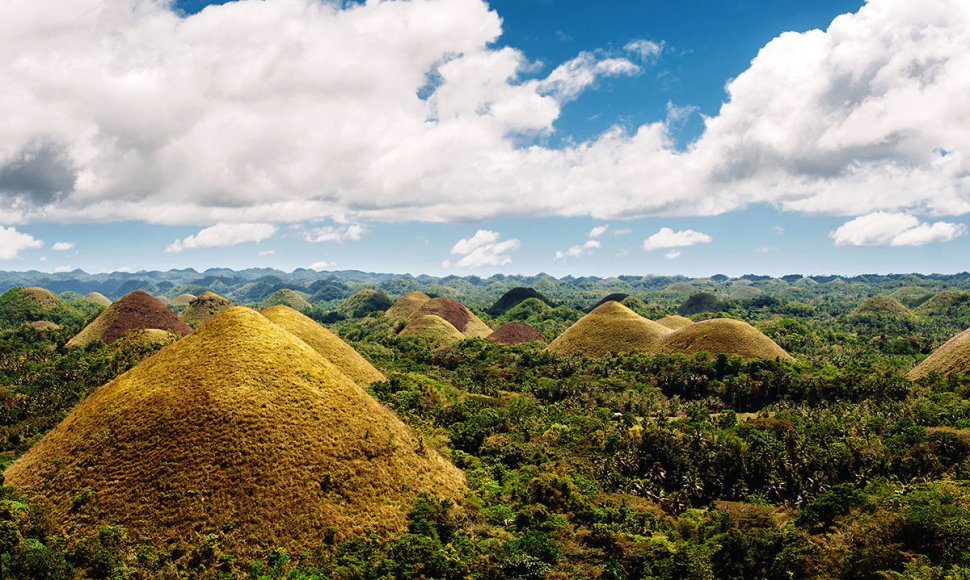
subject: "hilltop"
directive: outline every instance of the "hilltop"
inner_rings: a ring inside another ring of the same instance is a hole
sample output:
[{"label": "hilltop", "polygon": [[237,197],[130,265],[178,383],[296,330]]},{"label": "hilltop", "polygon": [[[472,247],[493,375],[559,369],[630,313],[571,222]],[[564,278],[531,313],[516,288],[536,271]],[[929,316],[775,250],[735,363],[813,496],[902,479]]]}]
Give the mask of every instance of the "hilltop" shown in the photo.
[{"label": "hilltop", "polygon": [[219,312],[228,308],[232,305],[229,300],[213,292],[205,291],[189,303],[179,316],[180,319],[191,327],[195,328]]},{"label": "hilltop", "polygon": [[111,343],[119,339],[128,331],[138,329],[160,329],[184,336],[193,330],[164,305],[143,291],[135,291],[114,302],[93,321],[67,343],[69,347],[83,346],[95,340]]},{"label": "hilltop", "polygon": [[269,548],[282,547],[294,554],[320,546],[328,536],[340,542],[368,530],[385,538],[402,532],[415,495],[426,492],[454,500],[463,497],[465,476],[309,345],[255,311],[235,306],[215,316],[195,331],[94,392],[57,426],[5,471],[6,483],[23,489],[31,499],[49,506],[52,524],[62,533],[78,536],[90,534],[109,522],[124,525],[134,539],[145,539],[157,546],[210,533],[218,534],[221,550],[237,557],[256,557]]},{"label": "hilltop", "polygon": [[488,314],[495,316],[500,316],[510,309],[529,299],[536,299],[553,308],[554,304],[538,291],[532,288],[521,287],[517,287],[508,291],[499,298],[492,306],[487,309]]},{"label": "hilltop", "polygon": [[512,345],[535,341],[545,342],[545,337],[536,330],[527,324],[518,321],[514,321],[501,326],[489,335],[487,339],[497,342],[501,344]]},{"label": "hilltop", "polygon": [[580,352],[596,357],[611,353],[622,353],[640,351],[651,352],[670,329],[643,317],[617,302],[611,301],[601,305],[571,326],[562,334],[549,344],[548,350],[564,354]]},{"label": "hilltop", "polygon": [[752,326],[742,321],[720,318],[707,320],[684,326],[667,334],[660,342],[657,352],[664,354],[693,354],[704,351],[714,354],[735,354],[747,359],[783,359],[788,360],[792,357],[769,338]]},{"label": "hilltop", "polygon": [[278,305],[284,305],[299,311],[305,312],[311,309],[312,305],[302,296],[296,292],[290,289],[282,289],[275,292],[265,299],[261,304],[261,308],[267,308]]}]

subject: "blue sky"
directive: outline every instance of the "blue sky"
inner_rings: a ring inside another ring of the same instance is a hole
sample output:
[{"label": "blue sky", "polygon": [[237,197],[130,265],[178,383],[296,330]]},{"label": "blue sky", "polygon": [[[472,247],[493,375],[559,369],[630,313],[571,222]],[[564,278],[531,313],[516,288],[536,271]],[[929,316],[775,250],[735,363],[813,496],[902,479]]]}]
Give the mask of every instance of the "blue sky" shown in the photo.
[{"label": "blue sky", "polygon": [[970,129],[966,128],[970,10],[961,0],[933,0],[918,10],[903,0],[793,2],[745,0],[670,2],[547,0],[430,0],[336,4],[307,0],[248,0],[213,6],[194,0],[119,11],[124,2],[85,0],[87,11],[53,16],[0,7],[0,21],[19,23],[18,51],[31,57],[0,67],[0,82],[23,89],[0,104],[24,120],[0,132],[0,269],[105,271],[196,267],[306,267],[437,274],[548,273],[555,275],[683,274],[688,275],[964,271],[970,191]]}]

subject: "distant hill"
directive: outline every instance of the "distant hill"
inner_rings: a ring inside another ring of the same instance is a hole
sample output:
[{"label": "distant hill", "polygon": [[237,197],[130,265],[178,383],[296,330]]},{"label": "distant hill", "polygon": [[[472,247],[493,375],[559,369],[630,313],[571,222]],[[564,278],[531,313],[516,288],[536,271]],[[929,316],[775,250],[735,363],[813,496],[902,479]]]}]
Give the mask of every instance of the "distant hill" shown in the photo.
[{"label": "distant hill", "polygon": [[111,343],[122,337],[126,332],[137,329],[159,329],[173,332],[182,336],[189,334],[193,330],[164,305],[145,292],[135,291],[114,302],[93,321],[67,343],[69,347],[83,346],[95,340]]},{"label": "distant hill", "polygon": [[539,300],[552,308],[556,305],[539,292],[533,288],[517,287],[508,291],[499,298],[486,312],[492,316],[500,316],[513,307],[528,299],[534,299]]},{"label": "distant hill", "polygon": [[10,328],[24,323],[45,320],[57,321],[69,310],[66,302],[51,292],[43,288],[35,287],[16,287],[10,289],[0,297],[0,326]]},{"label": "distant hill", "polygon": [[420,291],[413,291],[398,299],[392,306],[388,308],[385,314],[388,319],[395,320],[402,320],[407,321],[420,309],[422,305],[431,300],[430,296]]},{"label": "distant hill", "polygon": [[970,373],[970,329],[966,329],[952,338],[937,349],[908,373],[910,379],[915,380],[935,371],[945,375],[955,372]]},{"label": "distant hill", "polygon": [[459,331],[465,338],[484,338],[492,333],[492,329],[466,307],[453,299],[445,297],[439,297],[424,302],[416,312],[414,316],[431,315],[437,316],[447,321]]},{"label": "distant hill", "polygon": [[275,292],[267,298],[261,304],[262,309],[278,305],[284,305],[304,313],[313,307],[305,298],[296,292],[290,289],[282,289]]},{"label": "distant hill", "polygon": [[229,300],[217,294],[208,291],[201,294],[190,302],[178,317],[191,327],[195,328],[216,314],[228,308],[232,305]]},{"label": "distant hill", "polygon": [[669,329],[655,322],[642,317],[618,302],[612,301],[600,306],[579,320],[548,345],[547,350],[564,354],[570,354],[579,352],[596,357],[611,353],[621,353],[641,351],[652,351]]},{"label": "distant hill", "polygon": [[544,336],[536,330],[527,324],[518,321],[514,321],[501,326],[489,335],[487,339],[497,342],[501,344],[512,345],[535,341],[545,342]]},{"label": "distant hill", "polygon": [[446,320],[436,315],[414,315],[400,332],[399,337],[412,337],[427,341],[434,347],[447,346],[464,339],[466,337]]},{"label": "distant hill", "polygon": [[373,312],[384,312],[394,304],[391,300],[385,293],[370,289],[364,289],[355,293],[338,306],[337,312],[349,318],[361,318]]},{"label": "distant hill", "polygon": [[760,331],[743,321],[723,318],[707,320],[684,326],[667,334],[660,342],[658,352],[664,354],[693,354],[704,351],[714,354],[735,354],[747,359],[791,359],[790,355]]}]

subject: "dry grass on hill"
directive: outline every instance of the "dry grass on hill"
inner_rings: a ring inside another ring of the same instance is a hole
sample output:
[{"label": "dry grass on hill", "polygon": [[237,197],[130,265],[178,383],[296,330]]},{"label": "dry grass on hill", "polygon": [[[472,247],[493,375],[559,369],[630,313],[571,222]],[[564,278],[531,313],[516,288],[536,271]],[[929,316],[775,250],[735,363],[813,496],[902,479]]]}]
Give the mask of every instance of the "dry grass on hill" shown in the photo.
[{"label": "dry grass on hill", "polygon": [[168,305],[172,307],[187,307],[191,301],[197,297],[191,294],[185,293],[186,294],[181,294],[172,299],[168,301]]},{"label": "dry grass on hill", "polygon": [[404,337],[413,337],[426,340],[436,347],[450,345],[466,338],[453,325],[439,316],[431,315],[419,315],[412,318],[398,335]]},{"label": "dry grass on hill", "polygon": [[291,289],[281,289],[272,294],[262,302],[261,306],[263,309],[278,305],[284,305],[302,312],[308,311],[312,308],[312,304],[299,294]]},{"label": "dry grass on hill", "polygon": [[945,375],[953,372],[970,373],[970,328],[952,338],[937,349],[907,374],[912,381],[935,371]]},{"label": "dry grass on hill", "polygon": [[291,308],[283,305],[279,305],[262,310],[261,314],[271,321],[302,340],[332,363],[345,375],[361,385],[367,385],[374,382],[386,380],[386,377],[339,337],[310,318]]},{"label": "dry grass on hill", "polygon": [[855,319],[870,316],[900,320],[911,319],[913,316],[912,312],[904,305],[896,299],[885,296],[874,296],[866,299],[847,316],[851,319]]},{"label": "dry grass on hill", "polygon": [[962,308],[965,309],[968,302],[970,302],[970,293],[949,290],[942,291],[934,295],[921,304],[915,309],[915,313],[924,316],[936,316],[949,314],[957,311]]},{"label": "dry grass on hill", "polygon": [[107,308],[93,321],[67,343],[68,347],[83,346],[95,340],[111,343],[117,340],[128,331],[135,329],[159,329],[173,332],[182,336],[189,334],[193,330],[175,315],[172,311],[143,291],[134,291],[113,303]]},{"label": "dry grass on hill", "polygon": [[659,319],[656,322],[669,329],[674,330],[693,324],[692,319],[677,315],[670,315]]},{"label": "dry grass on hill", "polygon": [[437,316],[447,321],[453,326],[466,338],[484,338],[492,334],[492,329],[461,303],[446,297],[440,297],[426,301],[413,316],[432,315]]},{"label": "dry grass on hill", "polygon": [[217,532],[222,550],[245,559],[277,546],[296,553],[318,547],[332,528],[338,542],[370,529],[386,537],[403,531],[413,497],[422,491],[459,499],[466,488],[464,475],[306,343],[252,310],[235,306],[215,316],[195,332],[164,349],[98,390],[5,471],[6,483],[24,489],[31,501],[47,507],[58,531],[79,538],[110,522],[125,526],[133,538],[161,546]]},{"label": "dry grass on hill", "polygon": [[535,341],[545,342],[544,336],[536,330],[527,324],[517,321],[513,321],[501,326],[489,335],[487,339],[497,342],[501,344],[512,345]]},{"label": "dry grass on hill", "polygon": [[431,300],[429,296],[419,291],[414,291],[404,296],[395,302],[385,313],[386,318],[393,320],[408,320],[427,302]]},{"label": "dry grass on hill", "polygon": [[622,353],[642,351],[650,352],[654,350],[663,335],[669,332],[668,328],[641,316],[614,300],[601,305],[572,325],[565,332],[550,343],[547,349],[554,352],[569,354],[580,352],[596,357],[611,353]]},{"label": "dry grass on hill", "polygon": [[228,308],[232,305],[229,300],[215,293],[207,291],[192,300],[179,316],[182,321],[194,328],[200,325],[219,312]]},{"label": "dry grass on hill", "polygon": [[790,355],[768,337],[752,326],[742,321],[723,318],[694,323],[671,332],[664,337],[658,346],[657,352],[664,354],[680,353],[689,355],[704,351],[714,354],[736,354],[746,359],[758,358],[763,359],[791,359]]},{"label": "dry grass on hill", "polygon": [[82,297],[87,300],[106,307],[111,305],[111,301],[102,294],[97,292],[91,292],[87,294]]},{"label": "dry grass on hill", "polygon": [[53,309],[62,307],[66,304],[63,300],[48,290],[40,287],[28,287],[24,289],[24,298],[28,301],[48,309]]},{"label": "dry grass on hill", "polygon": [[37,330],[57,330],[61,328],[61,326],[55,323],[44,320],[32,322],[27,325],[30,328]]}]

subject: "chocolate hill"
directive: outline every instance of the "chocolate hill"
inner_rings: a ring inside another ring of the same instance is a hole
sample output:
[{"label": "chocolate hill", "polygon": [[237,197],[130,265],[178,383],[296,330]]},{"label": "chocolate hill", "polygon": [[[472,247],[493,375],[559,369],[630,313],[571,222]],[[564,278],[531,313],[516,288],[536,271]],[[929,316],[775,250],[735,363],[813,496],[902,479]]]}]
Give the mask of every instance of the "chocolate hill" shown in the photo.
[{"label": "chocolate hill", "polygon": [[287,306],[277,305],[264,310],[260,313],[271,321],[302,340],[333,364],[345,375],[361,385],[367,385],[374,382],[386,380],[384,376],[349,345],[333,333],[310,318]]},{"label": "chocolate hill", "polygon": [[422,305],[431,300],[429,296],[422,292],[418,291],[414,291],[407,294],[395,302],[385,313],[386,318],[397,321],[402,320],[407,321],[420,309]]},{"label": "chocolate hill", "polygon": [[866,299],[847,316],[851,320],[857,320],[871,317],[894,320],[906,320],[914,318],[911,311],[904,305],[896,299],[885,296],[874,296]]},{"label": "chocolate hill", "polygon": [[691,319],[677,315],[671,315],[658,319],[656,322],[672,330],[674,330],[694,323]]},{"label": "chocolate hill", "polygon": [[660,340],[670,329],[643,317],[617,302],[612,301],[603,304],[576,322],[548,345],[547,350],[564,354],[570,354],[580,352],[596,357],[611,353],[623,353],[639,351],[652,352]]},{"label": "chocolate hill", "polygon": [[192,300],[179,316],[180,319],[191,327],[197,327],[219,312],[228,308],[231,306],[231,302],[227,299],[215,293],[207,291]]},{"label": "chocolate hill", "polygon": [[384,293],[371,289],[362,289],[351,296],[341,303],[337,308],[337,312],[349,318],[361,318],[373,312],[384,312],[393,305],[391,300]]},{"label": "chocolate hill", "polygon": [[413,337],[427,341],[434,347],[438,347],[450,345],[465,338],[465,336],[446,320],[436,315],[415,315],[401,331],[398,336],[405,337]]},{"label": "chocolate hill", "polygon": [[0,297],[0,323],[6,327],[16,327],[23,323],[41,320],[60,320],[60,316],[68,309],[66,302],[48,290],[37,287],[13,287]]},{"label": "chocolate hill", "polygon": [[747,359],[791,359],[787,352],[754,327],[742,321],[723,318],[702,321],[685,326],[666,335],[659,343],[657,352],[664,354],[693,354],[704,351],[714,354],[735,354]]},{"label": "chocolate hill", "polygon": [[307,300],[296,292],[290,289],[282,289],[275,292],[265,299],[261,304],[261,308],[267,308],[278,305],[284,305],[302,312],[310,310],[312,306]]},{"label": "chocolate hill", "polygon": [[492,334],[492,329],[466,307],[453,299],[445,297],[439,297],[424,302],[417,311],[414,316],[434,315],[447,321],[453,326],[466,338],[484,338]]},{"label": "chocolate hill", "polygon": [[961,311],[966,312],[970,307],[970,293],[948,290],[937,293],[918,306],[915,310],[917,314],[925,316],[935,316],[959,314]]},{"label": "chocolate hill", "polygon": [[168,302],[168,306],[176,308],[182,308],[187,307],[190,302],[197,297],[191,294],[185,293],[177,296],[169,301]]},{"label": "chocolate hill", "polygon": [[953,372],[970,373],[970,328],[952,338],[937,349],[907,374],[912,381],[935,371],[945,375]]},{"label": "chocolate hill", "polygon": [[544,336],[536,330],[527,324],[518,321],[514,321],[501,326],[486,338],[501,344],[512,345],[535,341],[540,341],[545,342]]},{"label": "chocolate hill", "polygon": [[539,300],[549,306],[554,306],[547,298],[533,288],[521,287],[517,287],[508,291],[499,298],[487,311],[491,316],[500,316],[513,307],[530,298]]},{"label": "chocolate hill", "polygon": [[83,296],[84,300],[85,299],[95,303],[106,307],[111,305],[111,301],[102,294],[97,292],[91,292]]},{"label": "chocolate hill", "polygon": [[370,529],[385,537],[403,532],[414,496],[426,492],[458,500],[465,490],[464,475],[310,346],[253,310],[234,306],[217,315],[190,334],[96,391],[5,471],[6,483],[23,489],[31,501],[47,506],[59,532],[77,536],[93,533],[107,522],[124,525],[132,538],[160,545],[217,532],[223,551],[241,558],[252,558],[277,545],[295,554],[319,546],[334,528],[337,542]]},{"label": "chocolate hill", "polygon": [[160,329],[184,336],[193,330],[165,306],[144,291],[134,291],[114,302],[93,321],[67,343],[68,347],[83,346],[95,340],[111,343],[117,340],[128,331],[135,329]]}]

